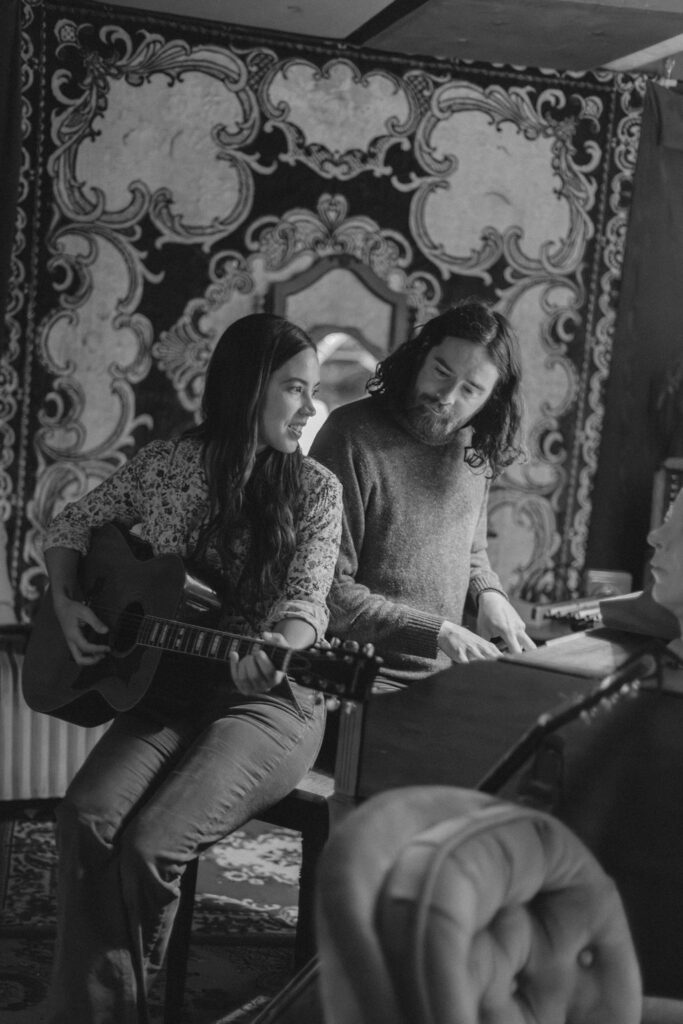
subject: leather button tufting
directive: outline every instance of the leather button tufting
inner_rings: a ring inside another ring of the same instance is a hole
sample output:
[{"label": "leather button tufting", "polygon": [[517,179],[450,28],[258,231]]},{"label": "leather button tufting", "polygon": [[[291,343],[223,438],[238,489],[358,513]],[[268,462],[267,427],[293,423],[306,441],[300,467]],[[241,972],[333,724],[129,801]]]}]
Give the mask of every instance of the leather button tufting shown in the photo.
[{"label": "leather button tufting", "polygon": [[593,966],[595,958],[595,953],[592,947],[586,947],[579,952],[578,959],[579,965],[584,968],[588,968]]}]

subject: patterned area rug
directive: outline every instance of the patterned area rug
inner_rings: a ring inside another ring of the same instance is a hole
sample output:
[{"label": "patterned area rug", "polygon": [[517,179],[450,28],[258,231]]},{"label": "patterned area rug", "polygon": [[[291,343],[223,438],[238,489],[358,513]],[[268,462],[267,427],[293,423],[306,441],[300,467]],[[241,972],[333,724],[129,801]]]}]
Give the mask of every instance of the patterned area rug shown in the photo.
[{"label": "patterned area rug", "polygon": [[[297,832],[251,822],[201,857],[183,1021],[192,1024],[247,1024],[293,974],[293,948],[297,909],[300,838]],[[0,929],[0,1024],[45,1024],[44,1002],[52,957],[54,934],[54,883],[56,860],[53,824],[49,821],[17,821],[12,834]],[[153,1023],[162,1022],[163,977],[153,996]]]}]

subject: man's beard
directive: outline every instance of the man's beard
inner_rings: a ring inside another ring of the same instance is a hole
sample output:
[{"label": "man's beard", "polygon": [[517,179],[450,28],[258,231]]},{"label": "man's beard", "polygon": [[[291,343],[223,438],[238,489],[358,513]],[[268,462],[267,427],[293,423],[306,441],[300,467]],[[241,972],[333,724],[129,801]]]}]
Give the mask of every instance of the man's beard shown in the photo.
[{"label": "man's beard", "polygon": [[446,410],[440,410],[424,396],[420,396],[415,403],[405,410],[405,416],[414,431],[428,443],[433,444],[444,444],[451,441],[464,424],[463,420],[457,417],[450,408]]}]

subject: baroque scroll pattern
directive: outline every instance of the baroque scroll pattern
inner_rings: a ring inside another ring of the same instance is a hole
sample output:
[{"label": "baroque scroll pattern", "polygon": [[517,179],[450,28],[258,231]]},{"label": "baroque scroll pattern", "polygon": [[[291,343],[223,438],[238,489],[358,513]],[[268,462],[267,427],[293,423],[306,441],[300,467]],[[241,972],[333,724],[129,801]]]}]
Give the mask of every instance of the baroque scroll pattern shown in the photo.
[{"label": "baroque scroll pattern", "polygon": [[406,294],[414,323],[422,323],[456,298],[473,292],[488,297],[509,316],[522,341],[529,458],[496,481],[491,500],[492,560],[513,593],[548,594],[558,583],[575,590],[583,566],[628,208],[628,187],[633,175],[642,89],[637,79],[451,65],[394,58],[364,60],[357,52],[304,40],[288,45],[172,20],[61,7],[50,0],[25,0],[25,151],[10,314],[12,349],[6,361],[0,499],[3,517],[13,522],[9,569],[23,605],[30,607],[42,575],[40,533],[53,512],[100,481],[152,435],[197,420],[205,366],[219,334],[230,321],[265,306],[271,285],[301,273],[319,259],[344,253],[366,264],[389,288]]}]

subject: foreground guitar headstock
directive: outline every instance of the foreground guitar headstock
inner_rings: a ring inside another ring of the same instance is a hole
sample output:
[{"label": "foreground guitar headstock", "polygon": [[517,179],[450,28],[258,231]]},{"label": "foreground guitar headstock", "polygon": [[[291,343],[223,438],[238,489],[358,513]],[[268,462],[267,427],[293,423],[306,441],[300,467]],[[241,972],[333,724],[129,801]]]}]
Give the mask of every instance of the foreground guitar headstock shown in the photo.
[{"label": "foreground guitar headstock", "polygon": [[341,641],[336,638],[328,643],[303,651],[292,652],[286,670],[301,684],[323,692],[329,697],[344,701],[364,702],[369,698],[373,682],[382,664],[382,659],[376,655],[372,644],[367,644],[362,647],[354,641]]}]

